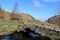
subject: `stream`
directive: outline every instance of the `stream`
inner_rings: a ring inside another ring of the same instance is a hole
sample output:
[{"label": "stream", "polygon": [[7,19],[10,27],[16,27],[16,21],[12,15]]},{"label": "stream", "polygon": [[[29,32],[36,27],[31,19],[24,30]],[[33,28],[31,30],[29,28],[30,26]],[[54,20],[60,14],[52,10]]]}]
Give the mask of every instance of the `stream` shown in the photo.
[{"label": "stream", "polygon": [[48,37],[40,35],[39,34],[34,32],[35,31],[28,29],[30,28],[25,29],[26,32],[22,31],[18,32],[16,31],[11,34],[6,35],[2,35],[2,37],[0,34],[0,40],[23,40],[23,36],[29,38],[33,38],[39,36],[40,36],[40,39],[43,40],[60,40],[60,39],[56,39],[54,38],[52,39]]}]

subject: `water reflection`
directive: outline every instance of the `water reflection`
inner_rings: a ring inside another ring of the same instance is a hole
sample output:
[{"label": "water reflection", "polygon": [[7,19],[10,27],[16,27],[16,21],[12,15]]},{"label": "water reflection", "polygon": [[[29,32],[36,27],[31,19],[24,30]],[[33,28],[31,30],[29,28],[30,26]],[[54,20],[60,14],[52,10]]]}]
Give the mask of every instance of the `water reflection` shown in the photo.
[{"label": "water reflection", "polygon": [[19,32],[15,31],[14,33],[7,35],[3,35],[1,36],[0,34],[0,40],[22,40],[23,39]]},{"label": "water reflection", "polygon": [[1,37],[0,35],[0,40],[10,40],[10,36],[6,35],[2,35]]}]

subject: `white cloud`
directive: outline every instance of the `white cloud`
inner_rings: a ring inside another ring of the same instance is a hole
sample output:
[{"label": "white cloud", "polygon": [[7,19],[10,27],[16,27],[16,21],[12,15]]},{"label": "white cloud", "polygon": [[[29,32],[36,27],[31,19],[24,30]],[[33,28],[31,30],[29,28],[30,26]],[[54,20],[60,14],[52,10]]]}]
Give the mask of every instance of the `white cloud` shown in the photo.
[{"label": "white cloud", "polygon": [[37,7],[43,7],[44,5],[39,2],[41,1],[37,0],[32,0],[34,6]]},{"label": "white cloud", "polygon": [[60,0],[42,0],[45,2],[56,2],[60,1]]}]

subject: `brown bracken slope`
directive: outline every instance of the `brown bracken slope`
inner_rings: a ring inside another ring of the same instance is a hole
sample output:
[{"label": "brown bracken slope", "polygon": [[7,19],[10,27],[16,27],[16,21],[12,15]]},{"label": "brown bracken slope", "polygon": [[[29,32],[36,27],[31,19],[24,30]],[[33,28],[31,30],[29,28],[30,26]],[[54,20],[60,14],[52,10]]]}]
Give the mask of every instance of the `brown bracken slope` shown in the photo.
[{"label": "brown bracken slope", "polygon": [[17,13],[7,12],[2,9],[0,9],[0,20],[23,20],[28,19],[26,20],[30,19],[28,20],[34,19],[31,15],[24,13],[18,13],[20,14]]},{"label": "brown bracken slope", "polygon": [[47,20],[47,22],[60,25],[60,15],[56,15],[52,17]]}]

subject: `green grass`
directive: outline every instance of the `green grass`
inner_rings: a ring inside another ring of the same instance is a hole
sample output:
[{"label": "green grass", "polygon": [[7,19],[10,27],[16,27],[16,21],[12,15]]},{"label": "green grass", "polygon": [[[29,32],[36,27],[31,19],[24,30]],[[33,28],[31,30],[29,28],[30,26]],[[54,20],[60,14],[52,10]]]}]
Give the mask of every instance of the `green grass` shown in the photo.
[{"label": "green grass", "polygon": [[[17,30],[17,28],[19,24],[20,23],[16,21],[12,22],[8,22],[10,21],[6,22],[0,22],[0,31],[6,31],[9,32]],[[1,33],[2,33],[3,32],[1,32]]]},{"label": "green grass", "polygon": [[52,35],[47,35],[48,37],[53,38],[59,38],[60,40],[60,34],[55,35],[51,34]]}]

